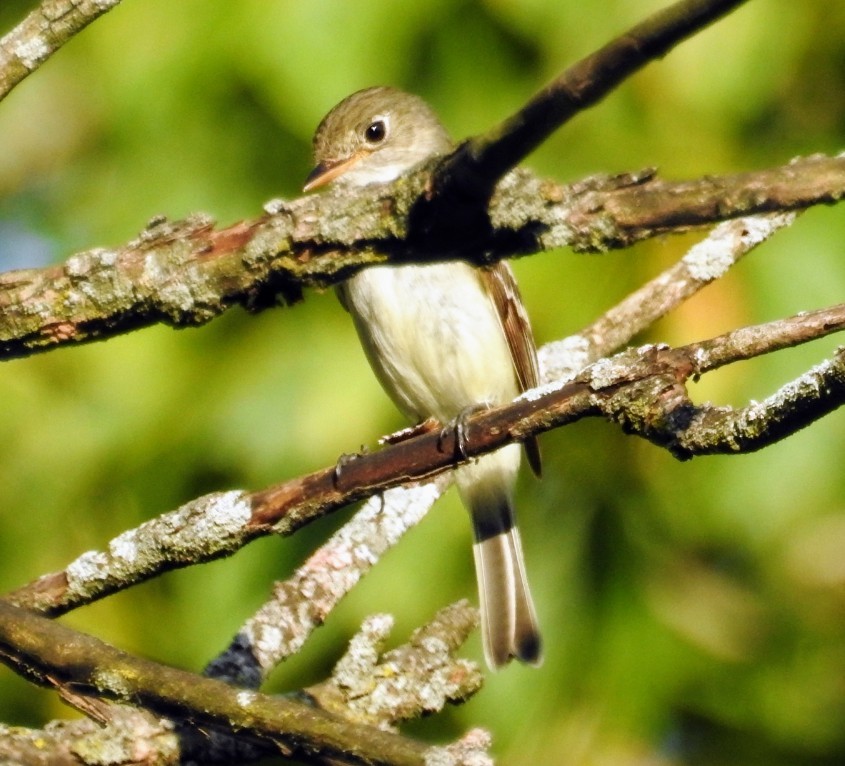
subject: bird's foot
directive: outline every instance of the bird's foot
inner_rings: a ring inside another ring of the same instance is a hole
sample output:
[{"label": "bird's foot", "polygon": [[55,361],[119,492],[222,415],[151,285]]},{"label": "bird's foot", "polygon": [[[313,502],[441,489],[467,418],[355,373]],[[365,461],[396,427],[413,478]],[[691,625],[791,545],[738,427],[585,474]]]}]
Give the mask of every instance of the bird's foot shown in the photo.
[{"label": "bird's foot", "polygon": [[483,410],[489,409],[489,405],[482,403],[476,403],[468,406],[461,411],[452,422],[442,428],[439,437],[438,447],[442,451],[444,443],[453,432],[455,439],[455,454],[462,460],[466,460],[468,456],[468,432],[469,428],[468,419],[474,414]]}]

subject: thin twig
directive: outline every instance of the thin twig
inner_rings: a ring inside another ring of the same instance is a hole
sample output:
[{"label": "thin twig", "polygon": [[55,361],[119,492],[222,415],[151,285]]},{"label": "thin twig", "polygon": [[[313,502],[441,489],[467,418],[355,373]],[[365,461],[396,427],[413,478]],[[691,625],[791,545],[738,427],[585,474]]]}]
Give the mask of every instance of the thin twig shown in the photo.
[{"label": "thin twig", "polygon": [[562,75],[549,84],[516,113],[486,133],[465,142],[443,167],[439,177],[444,185],[457,184],[464,193],[468,188],[468,180],[477,186],[475,193],[484,196],[489,194],[497,180],[526,157],[557,129],[574,116],[603,98],[624,80],[650,62],[660,58],[685,39],[742,5],[746,0],[682,0],[657,12],[566,70]]},{"label": "thin twig", "polygon": [[845,329],[845,303],[829,308],[798,313],[795,317],[737,329],[712,339],[686,346],[687,353],[695,359],[696,365],[695,374],[699,375],[729,364],[804,343]]}]

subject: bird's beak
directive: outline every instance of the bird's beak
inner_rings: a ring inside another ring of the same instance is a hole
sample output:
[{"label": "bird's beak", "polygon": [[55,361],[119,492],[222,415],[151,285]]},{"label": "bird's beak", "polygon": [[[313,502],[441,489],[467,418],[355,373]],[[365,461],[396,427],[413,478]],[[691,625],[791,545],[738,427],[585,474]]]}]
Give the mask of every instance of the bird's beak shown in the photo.
[{"label": "bird's beak", "polygon": [[325,185],[336,179],[356,164],[361,158],[361,154],[354,154],[346,159],[325,161],[318,164],[307,176],[303,191],[307,192]]}]

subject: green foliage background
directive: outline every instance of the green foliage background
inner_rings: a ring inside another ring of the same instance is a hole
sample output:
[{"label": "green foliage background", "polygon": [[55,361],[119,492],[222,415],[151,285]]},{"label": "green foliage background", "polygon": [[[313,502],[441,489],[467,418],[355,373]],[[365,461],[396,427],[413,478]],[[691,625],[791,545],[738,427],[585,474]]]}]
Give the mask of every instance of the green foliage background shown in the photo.
[{"label": "green foliage background", "polygon": [[[845,423],[837,413],[781,444],[755,455],[699,459],[683,464],[601,422],[585,422],[544,437],[545,479],[524,479],[519,500],[529,567],[547,642],[543,669],[510,668],[493,676],[471,703],[410,728],[415,735],[442,741],[477,724],[490,728],[503,764],[839,764],[845,760],[845,482],[842,469]],[[224,223],[257,215],[268,198],[296,195],[309,166],[311,133],[324,112],[351,90],[384,82],[418,92],[433,103],[456,138],[483,130],[513,110],[548,79],[663,2],[544,0],[275,0],[127,0],[88,29],[0,104],[0,269],[63,259],[80,248],[125,242],[156,213],[175,218],[203,209]],[[149,329],[110,341],[0,365],[0,589],[11,589],[206,491],[260,487],[324,466],[403,424],[369,373],[348,320],[331,293],[310,293],[303,304],[250,316],[237,309],[200,330]],[[657,165],[666,178],[687,178],[780,165],[798,154],[841,151],[845,142],[845,4],[835,1],[756,0],[650,67],[552,138],[527,164],[559,180]],[[134,652],[197,671],[222,648],[278,578],[284,578],[349,512],[314,525],[291,539],[260,540],[229,560],[172,574],[69,616],[66,621]],[[839,302],[845,289],[842,209],[815,210],[647,335],[646,341],[691,342],[740,326]],[[381,610],[397,615],[397,642],[446,602],[475,596],[467,519],[450,496],[348,598],[301,654],[276,672],[271,688],[286,691],[324,677],[363,617]],[[540,343],[568,335],[678,257],[701,235],[667,238],[603,257],[551,252],[515,263]],[[739,405],[765,395],[834,351],[835,338],[709,376],[693,392],[702,401]],[[0,720],[30,726],[67,713],[59,703],[4,671],[0,675]],[[0,27],[5,32],[36,3],[3,0]],[[478,639],[466,651],[480,660]]]}]

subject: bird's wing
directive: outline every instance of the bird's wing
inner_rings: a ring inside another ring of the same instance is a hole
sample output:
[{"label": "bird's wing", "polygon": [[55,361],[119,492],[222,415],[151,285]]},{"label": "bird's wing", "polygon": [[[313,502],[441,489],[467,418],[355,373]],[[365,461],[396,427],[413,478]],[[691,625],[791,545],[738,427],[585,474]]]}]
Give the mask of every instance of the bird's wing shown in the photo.
[{"label": "bird's wing", "polygon": [[[534,387],[539,384],[539,368],[534,337],[528,316],[522,301],[517,282],[508,262],[500,261],[493,265],[479,270],[485,286],[494,303],[510,350],[521,392]],[[534,473],[539,476],[541,471],[541,462],[539,448],[536,438],[530,437],[524,444],[527,458]]]}]

